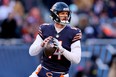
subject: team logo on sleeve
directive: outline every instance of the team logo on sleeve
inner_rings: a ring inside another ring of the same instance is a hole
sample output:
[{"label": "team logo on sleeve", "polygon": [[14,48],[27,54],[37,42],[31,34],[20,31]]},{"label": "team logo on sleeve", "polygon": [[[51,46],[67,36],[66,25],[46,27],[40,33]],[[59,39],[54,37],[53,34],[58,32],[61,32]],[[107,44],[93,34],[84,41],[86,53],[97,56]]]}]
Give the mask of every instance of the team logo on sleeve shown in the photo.
[{"label": "team logo on sleeve", "polygon": [[48,77],[53,77],[53,74],[51,72],[47,72],[46,75]]}]

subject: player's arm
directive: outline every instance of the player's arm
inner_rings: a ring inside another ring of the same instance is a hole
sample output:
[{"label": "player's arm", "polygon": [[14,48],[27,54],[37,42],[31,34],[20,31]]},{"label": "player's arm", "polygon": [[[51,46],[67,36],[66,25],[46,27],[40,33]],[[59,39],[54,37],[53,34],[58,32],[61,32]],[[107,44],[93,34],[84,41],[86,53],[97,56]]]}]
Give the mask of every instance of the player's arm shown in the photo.
[{"label": "player's arm", "polygon": [[81,45],[80,41],[75,41],[75,42],[71,44],[71,52],[70,52],[67,50],[63,48],[61,48],[62,54],[70,61],[78,64],[80,62],[81,58]]},{"label": "player's arm", "polygon": [[63,55],[70,61],[75,63],[79,63],[81,59],[81,46],[80,39],[82,38],[82,34],[80,30],[79,29],[79,33],[77,33],[74,37],[72,41],[73,43],[71,45],[71,52],[67,50],[61,46],[58,47],[61,49]]},{"label": "player's arm", "polygon": [[42,31],[41,27],[43,26],[40,26],[38,31],[38,35],[37,35],[35,40],[31,46],[30,46],[29,50],[29,54],[32,56],[38,55],[43,49],[43,47],[41,45],[43,41],[43,40],[42,36],[43,38]]},{"label": "player's arm", "polygon": [[31,46],[30,46],[29,50],[29,54],[32,56],[38,55],[45,47],[49,41],[52,37],[53,36],[50,36],[43,40],[40,35],[37,35],[36,39],[35,40]]},{"label": "player's arm", "polygon": [[30,46],[29,50],[29,54],[32,56],[38,55],[43,49],[43,47],[41,45],[43,41],[43,39],[39,36],[41,35],[37,35],[35,40],[31,46]]}]

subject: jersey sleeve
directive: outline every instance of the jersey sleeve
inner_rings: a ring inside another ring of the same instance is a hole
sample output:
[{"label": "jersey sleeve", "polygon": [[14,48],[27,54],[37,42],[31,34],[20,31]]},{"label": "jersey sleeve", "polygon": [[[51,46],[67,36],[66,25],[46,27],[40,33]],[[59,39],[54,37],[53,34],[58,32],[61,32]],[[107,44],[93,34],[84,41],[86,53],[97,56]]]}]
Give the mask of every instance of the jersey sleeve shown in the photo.
[{"label": "jersey sleeve", "polygon": [[64,50],[63,55],[70,61],[78,64],[80,62],[81,58],[81,44],[80,39],[77,39],[73,41],[73,38],[79,33],[81,33],[81,30],[77,28],[71,28],[71,32],[72,40],[71,38],[72,42],[72,43],[70,47],[71,49],[71,51],[67,50],[64,48],[63,47]]},{"label": "jersey sleeve", "polygon": [[48,33],[47,32],[46,30],[48,30],[50,25],[49,23],[45,23],[41,25],[40,25],[38,29],[38,33],[43,40],[47,37],[44,36]]},{"label": "jersey sleeve", "polygon": [[80,32],[82,34],[81,30],[79,28],[75,28],[73,31],[74,36],[72,40],[72,44],[73,43],[76,41],[81,40],[81,38],[78,38],[74,40],[74,37],[79,36],[77,37],[82,37],[82,35],[78,35]]},{"label": "jersey sleeve", "polygon": [[38,33],[43,40],[44,35],[43,37],[43,25],[40,25],[38,29]]}]

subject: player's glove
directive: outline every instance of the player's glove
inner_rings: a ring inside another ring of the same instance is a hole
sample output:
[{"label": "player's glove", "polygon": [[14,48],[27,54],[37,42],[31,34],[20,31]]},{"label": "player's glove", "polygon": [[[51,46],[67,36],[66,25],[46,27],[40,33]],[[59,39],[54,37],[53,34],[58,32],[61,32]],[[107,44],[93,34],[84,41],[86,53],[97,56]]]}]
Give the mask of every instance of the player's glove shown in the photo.
[{"label": "player's glove", "polygon": [[56,42],[56,44],[58,51],[60,51],[62,54],[64,51],[64,49],[56,38],[54,38],[54,42],[55,40],[54,45]]}]

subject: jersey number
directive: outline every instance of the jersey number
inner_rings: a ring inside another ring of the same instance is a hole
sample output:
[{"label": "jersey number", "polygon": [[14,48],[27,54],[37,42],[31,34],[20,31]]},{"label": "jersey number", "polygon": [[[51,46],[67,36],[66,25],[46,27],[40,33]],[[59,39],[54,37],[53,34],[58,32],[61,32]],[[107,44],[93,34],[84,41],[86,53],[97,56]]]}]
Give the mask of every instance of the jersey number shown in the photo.
[{"label": "jersey number", "polygon": [[[61,55],[63,54],[59,51],[55,51],[55,53],[53,54],[58,56],[58,60],[61,60]],[[59,41],[59,44],[62,45],[62,41]]]},{"label": "jersey number", "polygon": [[[61,60],[61,55],[63,54],[59,51],[55,51],[53,55],[54,55],[58,56],[58,60]],[[62,45],[62,41],[59,41],[59,44]],[[49,58],[52,58],[50,55]]]}]

